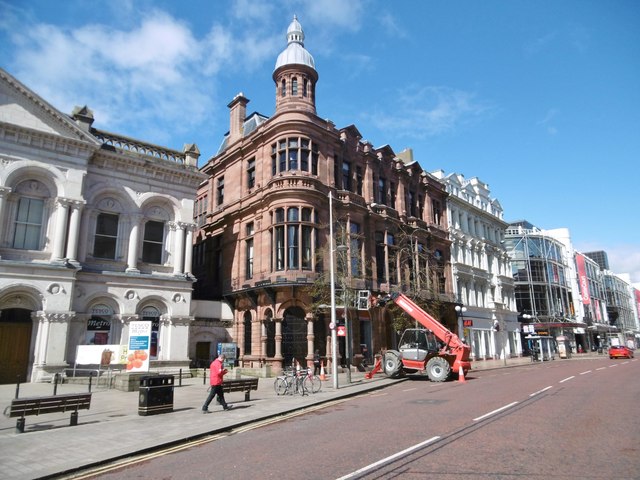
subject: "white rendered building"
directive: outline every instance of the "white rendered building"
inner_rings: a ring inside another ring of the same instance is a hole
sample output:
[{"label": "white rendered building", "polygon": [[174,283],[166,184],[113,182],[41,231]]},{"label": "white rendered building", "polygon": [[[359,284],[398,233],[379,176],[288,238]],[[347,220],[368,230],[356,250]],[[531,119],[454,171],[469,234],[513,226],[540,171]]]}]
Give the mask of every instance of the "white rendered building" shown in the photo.
[{"label": "white rendered building", "polygon": [[5,71],[0,69],[0,384],[21,381],[44,381],[74,365],[78,345],[92,344],[127,344],[129,323],[134,320],[152,321],[151,369],[170,370],[189,365],[188,349],[192,284],[191,261],[195,190],[204,177],[197,169],[198,149],[188,144],[182,152],[94,129],[92,112],[87,107],[75,109],[72,116],[61,113]]},{"label": "white rendered building", "polygon": [[503,219],[503,210],[498,200],[491,198],[489,186],[475,177],[467,180],[462,174],[451,173],[447,175],[443,170],[439,170],[431,173],[445,184],[448,193],[447,206],[451,246],[451,258],[453,282],[458,302],[458,331],[470,346],[473,360],[500,358],[521,355],[519,328],[510,261],[503,240],[507,224]]}]

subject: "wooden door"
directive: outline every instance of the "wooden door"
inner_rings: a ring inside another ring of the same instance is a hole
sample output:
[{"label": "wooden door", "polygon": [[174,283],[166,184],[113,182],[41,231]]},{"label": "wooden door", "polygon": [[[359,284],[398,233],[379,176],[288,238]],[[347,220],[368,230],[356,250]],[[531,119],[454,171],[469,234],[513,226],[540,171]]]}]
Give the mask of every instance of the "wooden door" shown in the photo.
[{"label": "wooden door", "polygon": [[29,362],[29,354],[32,326],[31,322],[21,322],[19,323],[0,321],[0,384],[8,384],[27,381],[27,377]]}]

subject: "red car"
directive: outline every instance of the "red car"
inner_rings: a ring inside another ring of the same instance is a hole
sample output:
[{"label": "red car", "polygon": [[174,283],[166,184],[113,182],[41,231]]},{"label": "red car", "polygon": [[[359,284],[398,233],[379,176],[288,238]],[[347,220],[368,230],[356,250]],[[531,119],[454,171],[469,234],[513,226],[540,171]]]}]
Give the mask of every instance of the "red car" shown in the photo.
[{"label": "red car", "polygon": [[634,357],[633,349],[631,349],[623,345],[619,345],[617,346],[610,346],[608,353],[610,359],[617,358],[628,358],[630,359]]}]

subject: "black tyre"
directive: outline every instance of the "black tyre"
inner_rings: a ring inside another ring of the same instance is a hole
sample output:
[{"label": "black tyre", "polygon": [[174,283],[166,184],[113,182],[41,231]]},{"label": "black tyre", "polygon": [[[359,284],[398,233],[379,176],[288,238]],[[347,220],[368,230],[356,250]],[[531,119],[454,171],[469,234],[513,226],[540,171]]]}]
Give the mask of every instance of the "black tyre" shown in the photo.
[{"label": "black tyre", "polygon": [[383,361],[383,366],[384,372],[388,377],[393,378],[397,378],[401,376],[402,370],[402,363],[399,352],[393,350],[389,350],[384,354]]},{"label": "black tyre", "polygon": [[447,380],[451,372],[451,366],[445,358],[441,357],[432,357],[427,363],[426,369],[429,379],[434,382],[442,382]]}]

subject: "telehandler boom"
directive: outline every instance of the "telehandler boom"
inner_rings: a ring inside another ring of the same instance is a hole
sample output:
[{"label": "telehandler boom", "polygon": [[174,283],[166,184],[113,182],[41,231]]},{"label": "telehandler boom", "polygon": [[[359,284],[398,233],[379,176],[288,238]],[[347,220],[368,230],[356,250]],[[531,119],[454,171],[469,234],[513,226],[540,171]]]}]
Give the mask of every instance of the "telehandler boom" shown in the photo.
[{"label": "telehandler boom", "polygon": [[461,341],[459,337],[422,309],[403,293],[393,293],[389,296],[378,300],[377,305],[382,306],[391,301],[422,325],[425,329],[407,329],[403,333],[399,343],[399,350],[387,350],[384,354],[382,362],[385,374],[393,378],[400,376],[403,372],[412,373],[426,373],[431,381],[440,382],[447,380],[453,373],[458,374],[461,370],[465,376],[471,368],[470,358],[470,347]]}]

